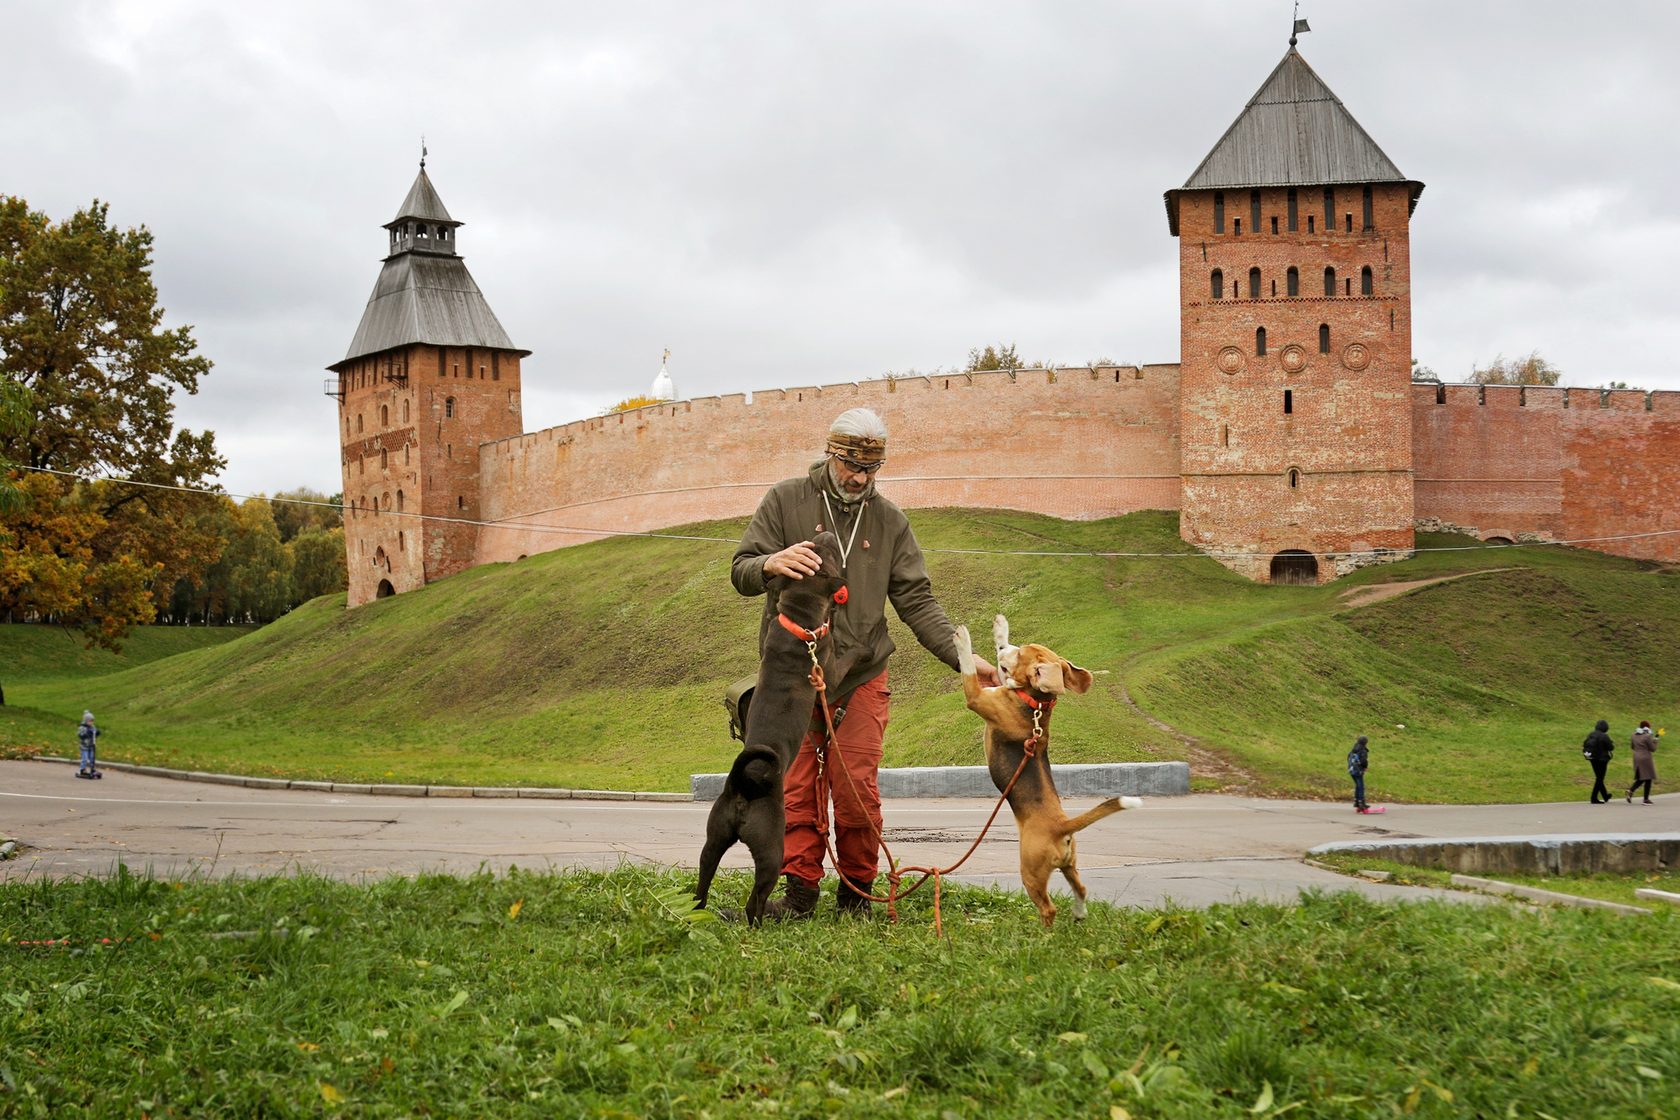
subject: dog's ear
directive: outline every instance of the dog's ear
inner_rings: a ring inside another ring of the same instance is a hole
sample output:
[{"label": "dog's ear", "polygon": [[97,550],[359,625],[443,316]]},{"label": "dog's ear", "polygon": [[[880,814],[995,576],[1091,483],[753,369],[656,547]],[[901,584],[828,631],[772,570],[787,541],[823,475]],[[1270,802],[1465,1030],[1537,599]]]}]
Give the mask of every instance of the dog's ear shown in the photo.
[{"label": "dog's ear", "polygon": [[1073,665],[1069,662],[1062,660],[1061,665],[1064,681],[1068,689],[1075,693],[1083,694],[1088,691],[1093,682],[1093,674],[1089,671]]}]

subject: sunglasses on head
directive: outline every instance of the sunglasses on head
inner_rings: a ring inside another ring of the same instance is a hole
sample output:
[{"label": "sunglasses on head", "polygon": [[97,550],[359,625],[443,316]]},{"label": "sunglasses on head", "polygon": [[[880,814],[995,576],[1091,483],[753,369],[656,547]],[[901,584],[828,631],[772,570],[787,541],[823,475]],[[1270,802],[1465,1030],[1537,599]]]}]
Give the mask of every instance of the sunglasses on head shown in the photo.
[{"label": "sunglasses on head", "polygon": [[886,464],[884,459],[868,463],[863,463],[836,453],[833,457],[851,472],[865,474],[875,474]]}]

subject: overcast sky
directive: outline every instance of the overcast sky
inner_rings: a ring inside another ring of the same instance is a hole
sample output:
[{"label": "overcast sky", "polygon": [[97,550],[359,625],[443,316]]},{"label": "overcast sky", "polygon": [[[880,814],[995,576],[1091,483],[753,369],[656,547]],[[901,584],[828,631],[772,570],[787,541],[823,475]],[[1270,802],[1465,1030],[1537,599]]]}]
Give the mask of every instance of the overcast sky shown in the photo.
[{"label": "overcast sky", "polygon": [[[5,9],[6,63],[0,75],[0,188],[61,219],[98,196],[121,226],[145,224],[156,234],[156,278],[170,325],[189,324],[215,368],[176,419],[217,433],[230,492],[339,488],[335,410],[322,391],[326,365],[343,357],[380,267],[390,221],[414,178],[423,132],[434,186],[460,222],[459,251],[525,360],[525,429],[577,420],[649,387],[666,346],[679,396],[691,397],[959,366],[972,346],[1008,340],[1029,360],[1178,361],[1176,250],[1160,196],[1187,178],[1287,50],[1287,2],[1075,2],[342,3],[10,1]],[[1427,185],[1412,223],[1415,356],[1451,381],[1496,357],[1540,350],[1575,384],[1680,389],[1680,313],[1661,268],[1680,259],[1677,216],[1680,5],[1307,1],[1301,53],[1403,172]]]}]

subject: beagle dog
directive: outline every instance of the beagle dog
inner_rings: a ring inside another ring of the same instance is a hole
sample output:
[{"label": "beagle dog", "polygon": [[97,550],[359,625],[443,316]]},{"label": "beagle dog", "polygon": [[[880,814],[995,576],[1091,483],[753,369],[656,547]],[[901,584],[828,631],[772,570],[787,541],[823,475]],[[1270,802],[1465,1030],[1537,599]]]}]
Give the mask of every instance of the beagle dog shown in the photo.
[{"label": "beagle dog", "polygon": [[1001,793],[1019,769],[1019,776],[1006,795],[1018,828],[1022,883],[1038,910],[1043,926],[1051,928],[1058,909],[1049,897],[1048,884],[1052,871],[1060,870],[1074,893],[1073,918],[1085,918],[1087,890],[1078,875],[1074,834],[1093,823],[1118,811],[1142,807],[1137,797],[1110,798],[1072,820],[1065,815],[1052,776],[1048,754],[1050,714],[1055,704],[1066,692],[1085,694],[1092,682],[1092,673],[1068,662],[1042,644],[1010,645],[1008,619],[998,614],[993,629],[1001,686],[982,688],[978,681],[970,636],[966,627],[956,628],[955,639],[967,707],[985,720],[984,740],[989,774]]}]

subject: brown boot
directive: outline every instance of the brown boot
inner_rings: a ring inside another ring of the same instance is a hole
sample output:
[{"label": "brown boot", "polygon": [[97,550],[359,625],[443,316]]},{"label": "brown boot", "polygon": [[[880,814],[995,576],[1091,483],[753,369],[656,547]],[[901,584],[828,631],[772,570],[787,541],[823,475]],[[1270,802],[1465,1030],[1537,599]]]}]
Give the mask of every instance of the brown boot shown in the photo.
[{"label": "brown boot", "polygon": [[805,920],[813,916],[819,897],[818,883],[787,873],[785,877],[785,897],[771,899],[766,905],[764,917],[768,921]]},{"label": "brown boot", "polygon": [[872,902],[869,895],[873,893],[873,879],[862,885],[862,891],[854,890],[843,876],[837,882],[837,901],[839,912],[842,917],[856,917],[868,919],[873,917]]}]

